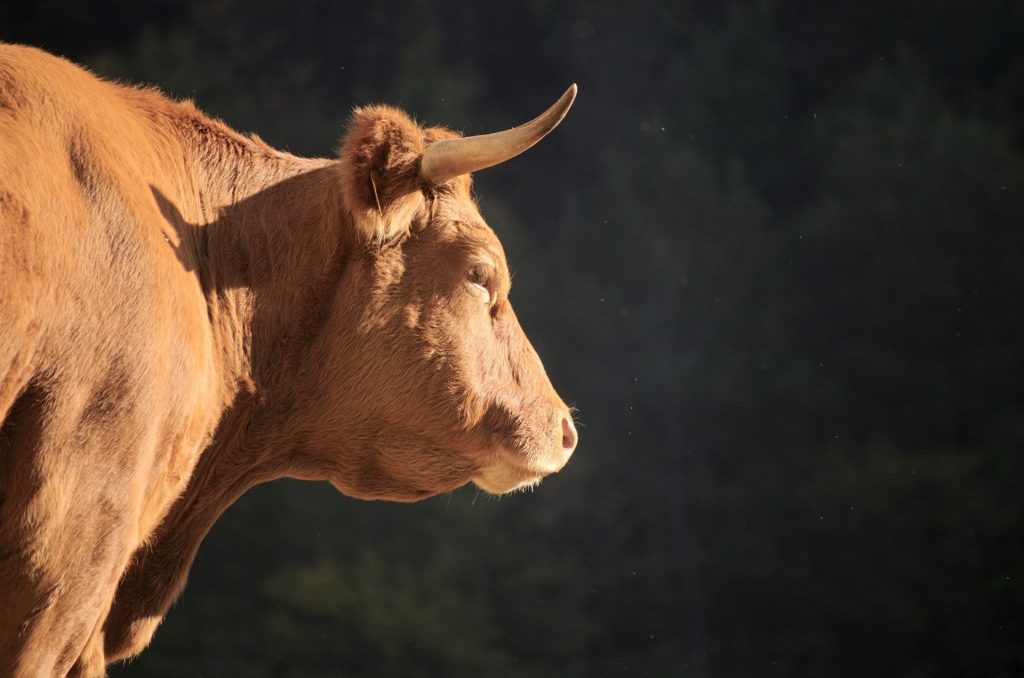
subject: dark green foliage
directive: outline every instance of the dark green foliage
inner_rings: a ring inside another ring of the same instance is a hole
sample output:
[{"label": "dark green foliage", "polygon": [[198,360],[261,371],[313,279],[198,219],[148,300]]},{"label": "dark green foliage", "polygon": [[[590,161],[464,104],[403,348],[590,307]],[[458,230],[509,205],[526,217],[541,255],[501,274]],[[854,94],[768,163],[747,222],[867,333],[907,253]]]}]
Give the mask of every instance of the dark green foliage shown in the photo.
[{"label": "dark green foliage", "polygon": [[354,3],[205,0],[189,3],[0,3],[0,38],[32,42],[85,62],[107,76],[157,84],[275,145],[308,154],[332,155],[351,105],[381,100],[404,106],[420,118],[477,133],[515,124],[540,111],[571,81],[580,82],[581,96],[564,126],[523,158],[477,176],[482,208],[510,251],[517,311],[563,395],[580,408],[582,445],[568,468],[532,494],[493,500],[467,489],[410,507],[357,503],[319,485],[282,481],[253,491],[226,515],[204,544],[185,594],[146,653],[111,675],[306,676],[1008,676],[1024,674],[1023,500],[1018,489],[1024,470],[1024,157],[1024,12],[1012,2],[759,3],[455,2]]}]

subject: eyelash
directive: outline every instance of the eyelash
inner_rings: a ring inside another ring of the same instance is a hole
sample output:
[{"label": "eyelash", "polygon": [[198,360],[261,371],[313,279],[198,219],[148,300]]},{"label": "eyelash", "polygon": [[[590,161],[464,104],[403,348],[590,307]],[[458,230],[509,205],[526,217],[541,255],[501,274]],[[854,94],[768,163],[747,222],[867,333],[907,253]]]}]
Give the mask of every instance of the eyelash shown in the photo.
[{"label": "eyelash", "polygon": [[490,287],[490,276],[489,272],[484,265],[475,265],[469,269],[468,276],[470,282],[477,284],[489,289]]},{"label": "eyelash", "polygon": [[494,294],[492,282],[492,275],[488,266],[481,264],[470,267],[466,278],[473,284],[478,285],[486,290],[488,294],[488,303],[493,305],[494,299]]}]

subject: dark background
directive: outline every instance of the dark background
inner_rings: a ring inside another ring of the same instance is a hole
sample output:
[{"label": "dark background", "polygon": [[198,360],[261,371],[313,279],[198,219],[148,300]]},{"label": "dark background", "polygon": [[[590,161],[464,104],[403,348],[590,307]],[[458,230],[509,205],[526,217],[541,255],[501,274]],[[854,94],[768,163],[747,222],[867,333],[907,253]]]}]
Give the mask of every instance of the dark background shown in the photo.
[{"label": "dark background", "polygon": [[562,395],[580,409],[581,445],[569,466],[532,493],[494,499],[468,488],[412,506],[356,502],[321,484],[281,481],[253,490],[226,514],[204,543],[187,590],[144,655],[111,676],[1024,676],[1024,351],[1024,10],[1021,3],[991,1],[725,2],[317,2],[229,0],[73,3],[63,0],[0,3],[0,38],[39,45],[116,79],[156,85],[279,147],[301,154],[333,155],[352,105],[380,101],[401,105],[422,120],[480,133],[518,124],[547,107],[572,81],[580,83],[579,99],[562,127],[526,156],[476,177],[483,211],[504,241],[516,275],[512,301]]}]

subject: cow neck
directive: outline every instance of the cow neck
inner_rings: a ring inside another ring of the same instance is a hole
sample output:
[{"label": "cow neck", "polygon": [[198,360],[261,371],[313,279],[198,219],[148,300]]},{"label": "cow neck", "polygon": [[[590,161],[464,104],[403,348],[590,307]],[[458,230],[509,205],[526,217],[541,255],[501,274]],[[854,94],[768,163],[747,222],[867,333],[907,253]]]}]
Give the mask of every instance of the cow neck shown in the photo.
[{"label": "cow neck", "polygon": [[248,390],[268,389],[287,371],[314,329],[323,321],[325,290],[336,281],[349,251],[342,215],[336,161],[300,158],[274,150],[258,140],[245,138],[211,120],[200,132],[187,135],[192,193],[186,201],[191,202],[199,224],[182,240],[206,298],[213,329],[222,352],[225,378]]},{"label": "cow neck", "polygon": [[[247,469],[247,479],[230,478],[232,486],[223,493],[227,504],[247,487],[280,474],[280,441],[259,440],[252,421],[278,417],[274,407],[286,407],[294,397],[288,390],[310,354],[308,348],[325,325],[338,281],[353,249],[352,231],[343,215],[336,161],[300,158],[271,149],[257,140],[244,138],[225,128],[213,154],[208,134],[196,140],[196,194],[204,224],[195,230],[191,252],[206,300],[215,342],[219,350],[225,409],[212,445],[203,453],[202,465]],[[205,476],[198,473],[188,492],[203,490],[211,497],[221,492],[192,486],[222,483],[228,476],[213,471]]]},{"label": "cow neck", "polygon": [[170,229],[164,236],[186,270],[195,274],[205,299],[214,348],[220,415],[207,447],[201,453],[186,486],[137,555],[122,580],[105,629],[109,648],[142,647],[181,589],[203,537],[225,509],[251,486],[287,474],[287,449],[265,433],[273,430],[272,404],[280,401],[287,379],[326,320],[327,306],[350,253],[352,232],[343,213],[335,161],[303,159],[275,151],[258,140],[245,138],[187,105],[152,105],[145,113],[154,123],[154,137],[165,157],[179,156],[182,160],[177,176],[167,174],[165,164],[149,188]]},{"label": "cow neck", "polygon": [[326,321],[329,303],[351,250],[351,227],[343,223],[335,163],[325,160],[308,160],[282,154],[225,129],[219,152],[212,152],[208,127],[192,147],[195,160],[193,208],[203,216],[196,226],[182,231],[180,258],[197,273],[206,300],[224,384],[223,411],[209,446],[202,452],[188,483],[122,581],[107,629],[112,638],[124,636],[141,620],[162,618],[182,586],[202,539],[223,511],[252,486],[290,474],[290,442],[272,434],[289,397],[286,388],[308,347]]}]

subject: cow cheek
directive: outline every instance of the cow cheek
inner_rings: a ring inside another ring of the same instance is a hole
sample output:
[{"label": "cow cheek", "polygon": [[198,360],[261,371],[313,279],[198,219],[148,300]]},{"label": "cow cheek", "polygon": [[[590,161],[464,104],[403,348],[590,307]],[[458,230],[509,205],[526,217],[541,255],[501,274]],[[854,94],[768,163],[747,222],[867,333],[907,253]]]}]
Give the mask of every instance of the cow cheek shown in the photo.
[{"label": "cow cheek", "polygon": [[476,426],[503,396],[509,392],[512,378],[509,367],[509,352],[507,344],[491,327],[490,318],[478,313],[483,317],[465,325],[466,329],[459,337],[460,351],[459,387],[462,393],[460,406],[464,413],[464,421],[467,427]]}]

